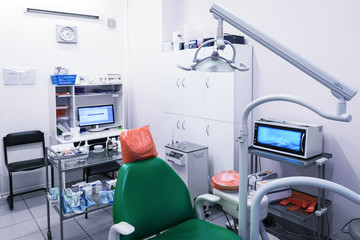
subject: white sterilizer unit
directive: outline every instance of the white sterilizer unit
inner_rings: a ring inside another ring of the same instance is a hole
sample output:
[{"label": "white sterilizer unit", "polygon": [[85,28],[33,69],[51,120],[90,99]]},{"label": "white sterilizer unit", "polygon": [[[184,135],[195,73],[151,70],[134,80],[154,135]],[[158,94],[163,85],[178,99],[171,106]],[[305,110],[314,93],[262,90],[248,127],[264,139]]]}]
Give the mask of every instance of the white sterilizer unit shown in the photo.
[{"label": "white sterilizer unit", "polygon": [[208,147],[203,146],[196,144],[188,142],[179,142],[181,143],[169,144],[165,146],[166,162],[172,167],[185,183],[189,189],[191,200],[194,205],[194,200],[198,196],[209,192],[208,173]]}]

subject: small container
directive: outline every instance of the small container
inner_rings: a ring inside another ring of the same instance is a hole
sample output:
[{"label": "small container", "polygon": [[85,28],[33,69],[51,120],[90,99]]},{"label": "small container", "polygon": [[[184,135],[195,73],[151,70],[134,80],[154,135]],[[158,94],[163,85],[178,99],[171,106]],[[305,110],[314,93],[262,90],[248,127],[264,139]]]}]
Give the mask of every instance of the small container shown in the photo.
[{"label": "small container", "polygon": [[76,76],[77,75],[51,75],[52,84],[55,85],[73,85],[75,84]]},{"label": "small container", "polygon": [[69,132],[63,132],[62,135],[65,141],[71,140],[72,136],[73,135]]},{"label": "small container", "polygon": [[89,183],[87,186],[86,184],[83,188],[84,192],[85,190],[85,195],[88,196],[88,195],[92,195],[92,187]]},{"label": "small container", "polygon": [[98,192],[102,191],[103,186],[101,185],[103,184],[96,184],[95,187],[95,193],[100,193]]},{"label": "small container", "polygon": [[115,137],[113,137],[112,140],[113,147],[113,151],[116,152],[118,151],[118,145]]},{"label": "small container", "polygon": [[95,145],[94,148],[94,152],[102,152],[103,150],[103,146],[101,145]]}]

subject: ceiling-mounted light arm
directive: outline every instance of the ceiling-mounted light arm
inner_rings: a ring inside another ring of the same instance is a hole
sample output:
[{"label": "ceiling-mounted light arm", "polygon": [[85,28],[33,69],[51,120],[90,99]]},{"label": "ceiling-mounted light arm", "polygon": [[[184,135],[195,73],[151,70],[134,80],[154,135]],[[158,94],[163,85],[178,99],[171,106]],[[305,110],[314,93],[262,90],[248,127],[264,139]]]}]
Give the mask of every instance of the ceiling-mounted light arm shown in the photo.
[{"label": "ceiling-mounted light arm", "polygon": [[297,55],[274,41],[270,38],[248,24],[241,19],[230,11],[215,3],[210,9],[210,11],[216,19],[220,18],[236,28],[256,41],[299,69],[330,89],[333,95],[338,98],[343,99],[347,101],[351,100],[353,96],[357,93],[357,91],[347,86],[316,67],[312,64]]},{"label": "ceiling-mounted light arm", "polygon": [[[225,47],[225,43],[223,33],[223,19],[219,17],[216,19],[218,19],[218,23],[216,39],[216,44],[218,49],[223,50]],[[231,45],[233,49],[235,48]],[[233,61],[234,63],[234,59],[233,57]],[[235,53],[235,51],[233,52]],[[235,54],[234,55],[235,58]]]}]

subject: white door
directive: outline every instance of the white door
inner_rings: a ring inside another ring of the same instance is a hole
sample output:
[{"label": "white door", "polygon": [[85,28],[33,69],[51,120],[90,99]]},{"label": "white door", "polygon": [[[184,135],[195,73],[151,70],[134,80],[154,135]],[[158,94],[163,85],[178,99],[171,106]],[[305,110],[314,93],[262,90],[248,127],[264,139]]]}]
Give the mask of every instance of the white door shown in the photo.
[{"label": "white door", "polygon": [[184,77],[181,82],[182,91],[182,114],[189,116],[198,117],[204,117],[204,103],[205,105],[204,98],[204,73],[196,71],[197,72],[185,72]]},{"label": "white door", "polygon": [[163,111],[165,112],[176,113],[181,114],[182,98],[182,91],[181,82],[183,78],[182,71],[176,68],[176,59],[177,55],[172,52],[163,54],[162,81],[163,79]]},{"label": "white door", "polygon": [[205,118],[215,120],[230,122],[234,122],[235,103],[235,99],[234,95],[235,93],[234,76],[234,72],[223,72],[221,73],[206,73],[205,80]]},{"label": "white door", "polygon": [[186,116],[184,116],[183,114],[181,123],[182,137],[182,141],[186,141],[198,144],[200,145],[204,145],[205,141],[204,142],[205,133],[204,129],[205,121],[204,119],[194,117]]},{"label": "white door", "polygon": [[234,166],[235,146],[236,141],[234,131],[234,123],[227,123],[218,121],[206,120],[205,127],[206,128],[205,145],[208,146],[209,156],[209,175],[212,176],[222,171],[229,170],[234,170]]}]

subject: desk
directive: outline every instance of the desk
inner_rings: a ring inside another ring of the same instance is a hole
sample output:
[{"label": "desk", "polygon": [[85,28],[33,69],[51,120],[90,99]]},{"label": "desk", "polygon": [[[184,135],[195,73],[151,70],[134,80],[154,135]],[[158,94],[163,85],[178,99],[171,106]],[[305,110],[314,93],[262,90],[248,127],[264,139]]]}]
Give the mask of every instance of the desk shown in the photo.
[{"label": "desk", "polygon": [[[54,152],[49,148],[47,148],[46,153],[46,165],[49,160],[54,167],[58,169],[59,185],[59,204],[53,206],[56,210],[60,217],[60,234],[61,240],[63,239],[63,220],[70,218],[96,210],[102,208],[109,206],[104,204],[97,204],[94,206],[81,213],[66,214],[66,217],[63,213],[63,206],[62,191],[65,187],[65,183],[63,183],[62,174],[73,170],[85,168],[112,162],[119,161],[122,163],[122,154],[119,152],[114,152],[112,155],[108,156],[105,151],[99,153],[95,153],[91,150],[88,155],[84,155],[71,158],[67,158],[54,155]],[[48,239],[52,239],[50,227],[50,204],[47,200],[47,211]],[[49,194],[49,189],[48,168],[44,168],[46,169],[46,189]]]},{"label": "desk", "polygon": [[81,133],[79,137],[75,138],[74,137],[69,140],[64,140],[63,136],[60,136],[60,135],[56,137],[50,136],[50,143],[53,144],[66,143],[79,142],[88,140],[92,140],[110,137],[115,136],[120,136],[120,135],[123,131],[127,131],[125,129],[111,128],[109,130],[105,130],[100,132],[90,132],[88,131]]}]

